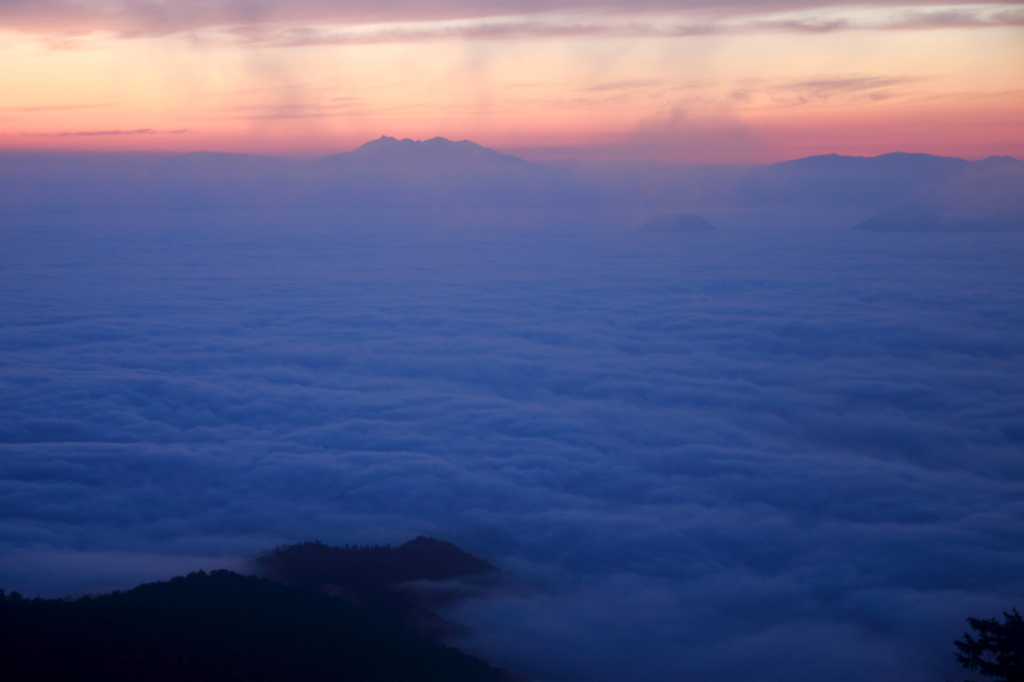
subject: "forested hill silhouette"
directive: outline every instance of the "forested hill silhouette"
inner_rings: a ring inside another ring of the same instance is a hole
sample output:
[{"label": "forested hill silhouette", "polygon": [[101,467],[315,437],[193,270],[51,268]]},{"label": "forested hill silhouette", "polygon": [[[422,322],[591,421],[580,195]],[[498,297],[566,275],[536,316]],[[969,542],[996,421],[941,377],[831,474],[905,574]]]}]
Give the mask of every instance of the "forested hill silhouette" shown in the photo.
[{"label": "forested hill silhouette", "polygon": [[319,589],[331,585],[368,585],[393,586],[416,580],[438,581],[461,577],[499,573],[497,567],[464,551],[451,543],[428,537],[420,536],[397,547],[386,545],[332,547],[317,541],[279,547],[257,558],[256,562],[270,570],[271,575],[290,585],[310,589]]},{"label": "forested hill silhouette", "polygon": [[99,597],[70,600],[23,599],[15,593],[0,600],[0,665],[4,679],[13,682],[64,679],[145,682],[264,682],[289,680],[347,682],[499,682],[508,676],[484,662],[420,636],[389,617],[355,607],[341,599],[227,571],[200,572]]},{"label": "forested hill silhouette", "polygon": [[[458,626],[439,617],[430,609],[465,595],[480,588],[482,583],[494,583],[501,575],[495,566],[464,551],[451,543],[421,536],[400,546],[355,546],[331,547],[317,541],[280,547],[255,559],[254,566],[269,577],[291,586],[341,597],[360,608],[374,611],[404,623],[422,634],[437,636],[458,632]],[[471,584],[448,585],[442,581],[471,579]],[[423,582],[442,583],[425,590]]]}]

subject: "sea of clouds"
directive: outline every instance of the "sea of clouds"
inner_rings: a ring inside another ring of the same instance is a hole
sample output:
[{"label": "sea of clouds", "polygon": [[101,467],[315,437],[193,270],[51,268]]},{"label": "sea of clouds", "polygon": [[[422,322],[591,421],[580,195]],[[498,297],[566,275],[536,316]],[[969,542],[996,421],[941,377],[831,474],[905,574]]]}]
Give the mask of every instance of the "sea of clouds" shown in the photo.
[{"label": "sea of clouds", "polygon": [[421,533],[448,540],[503,567],[510,583],[487,598],[465,601],[445,613],[473,630],[453,644],[519,674],[550,682],[793,682],[963,679],[951,653],[967,616],[990,617],[1024,602],[1024,240],[1019,234],[871,234],[843,228],[729,229],[693,234],[637,234],[643,216],[620,212],[281,211],[0,217],[0,587],[48,597],[124,587],[200,568],[243,568],[246,557],[279,544],[316,539],[332,544],[402,542]]}]

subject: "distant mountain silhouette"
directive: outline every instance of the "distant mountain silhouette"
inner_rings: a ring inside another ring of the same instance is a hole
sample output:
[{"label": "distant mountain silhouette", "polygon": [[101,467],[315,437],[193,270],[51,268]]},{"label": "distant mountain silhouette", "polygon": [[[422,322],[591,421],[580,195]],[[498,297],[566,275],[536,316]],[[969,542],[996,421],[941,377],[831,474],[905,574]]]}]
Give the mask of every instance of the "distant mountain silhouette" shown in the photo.
[{"label": "distant mountain silhouette", "polygon": [[693,214],[665,214],[652,217],[637,229],[644,232],[688,232],[714,230],[715,228],[705,219]]},{"label": "distant mountain silhouette", "polygon": [[969,232],[974,231],[1013,231],[1024,230],[1024,214],[1008,211],[1000,212],[983,219],[942,215],[937,211],[920,206],[906,205],[895,207],[856,225],[855,229],[884,232],[926,232],[949,231]]},{"label": "distant mountain silhouette", "polygon": [[207,574],[202,572],[99,597],[70,600],[29,600],[0,592],[0,676],[10,682],[46,680],[102,680],[106,682],[280,682],[284,680],[370,682],[498,682],[509,677],[485,662],[419,636],[390,618],[365,609],[358,609],[341,599],[223,570]]},{"label": "distant mountain silhouette", "polygon": [[439,137],[424,141],[404,140],[383,136],[354,150],[318,159],[306,169],[307,186],[315,189],[316,201],[331,205],[368,206],[480,208],[533,208],[554,206],[576,198],[578,190],[562,170],[530,163],[465,140],[456,142]]},{"label": "distant mountain silhouette", "polygon": [[379,139],[370,141],[351,151],[321,158],[318,163],[325,164],[353,163],[361,165],[388,166],[392,168],[431,166],[456,167],[465,166],[519,167],[534,166],[528,162],[469,141],[451,141],[441,137],[420,141],[383,136]]}]

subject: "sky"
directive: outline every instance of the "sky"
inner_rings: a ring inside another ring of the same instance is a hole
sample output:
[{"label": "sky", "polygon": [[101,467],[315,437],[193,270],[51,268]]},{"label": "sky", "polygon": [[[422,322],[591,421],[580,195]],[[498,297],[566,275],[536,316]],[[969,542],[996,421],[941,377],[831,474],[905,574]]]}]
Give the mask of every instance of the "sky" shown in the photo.
[{"label": "sky", "polygon": [[977,159],[992,155],[1024,155],[1024,4],[1012,3],[869,2],[845,5],[824,0],[703,2],[699,0],[548,0],[448,0],[434,3],[325,1],[0,0],[0,148],[114,151],[219,151],[314,156],[348,150],[379,136],[468,139],[534,160],[616,160],[697,163],[759,164],[823,153],[872,155],[896,151],[925,152]]},{"label": "sky", "polygon": [[126,587],[198,569],[245,568],[245,559],[277,545],[317,539],[329,544],[400,543],[421,534],[448,540],[504,569],[510,587],[446,613],[474,633],[451,643],[536,682],[930,682],[964,677],[952,656],[968,616],[988,618],[1024,604],[1024,309],[1020,233],[875,233],[849,229],[732,227],[697,233],[642,233],[636,212],[292,210],[4,216],[0,230],[0,588],[53,597]]}]

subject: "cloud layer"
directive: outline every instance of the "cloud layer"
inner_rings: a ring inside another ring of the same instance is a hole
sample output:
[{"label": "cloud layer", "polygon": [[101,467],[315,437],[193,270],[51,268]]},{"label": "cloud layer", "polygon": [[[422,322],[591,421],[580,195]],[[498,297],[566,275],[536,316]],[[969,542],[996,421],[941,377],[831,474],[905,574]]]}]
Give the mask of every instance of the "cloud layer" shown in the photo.
[{"label": "cloud layer", "polygon": [[966,615],[994,616],[1022,593],[1024,529],[1024,328],[1019,235],[877,235],[845,230],[727,230],[690,235],[638,234],[639,212],[232,212],[3,218],[0,317],[0,556],[0,587],[53,594],[116,586],[198,567],[237,566],[247,554],[279,544],[316,538],[329,543],[401,542],[421,533],[442,537],[501,565],[515,579],[515,589],[450,613],[476,630],[457,645],[541,680],[935,680],[957,676],[950,649]]}]

